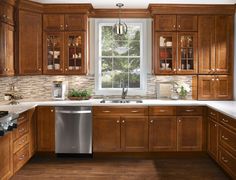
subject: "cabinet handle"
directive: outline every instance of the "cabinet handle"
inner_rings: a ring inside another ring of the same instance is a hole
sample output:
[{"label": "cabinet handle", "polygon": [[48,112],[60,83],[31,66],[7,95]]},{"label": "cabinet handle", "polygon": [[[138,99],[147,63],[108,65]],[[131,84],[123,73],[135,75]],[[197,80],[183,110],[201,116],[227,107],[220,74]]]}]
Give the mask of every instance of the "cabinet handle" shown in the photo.
[{"label": "cabinet handle", "polygon": [[122,120],[122,123],[125,123],[125,120]]},{"label": "cabinet handle", "polygon": [[115,122],[120,123],[120,121],[118,120]]},{"label": "cabinet handle", "polygon": [[222,138],[223,139],[226,141],[228,141],[228,138],[223,135]]},{"label": "cabinet handle", "polygon": [[193,112],[195,110],[191,109],[188,109],[184,111],[188,112]]},{"label": "cabinet handle", "polygon": [[224,163],[228,163],[228,160],[223,157],[221,158]]},{"label": "cabinet handle", "polygon": [[110,112],[109,110],[105,110],[101,112],[107,113],[111,113]]},{"label": "cabinet handle", "polygon": [[23,116],[21,117],[20,118],[19,116],[18,121],[25,119],[25,117]]},{"label": "cabinet handle", "polygon": [[159,110],[159,112],[163,113],[167,111],[168,110]]},{"label": "cabinet handle", "polygon": [[25,154],[24,154],[18,158],[20,159],[18,160],[23,160],[25,156]]},{"label": "cabinet handle", "polygon": [[26,130],[23,128],[21,129],[19,129],[19,133],[24,132]]},{"label": "cabinet handle", "polygon": [[4,71],[6,71],[6,72],[10,70],[7,68],[5,68]]},{"label": "cabinet handle", "polygon": [[153,120],[150,120],[150,123],[153,123]]},{"label": "cabinet handle", "polygon": [[209,113],[214,116],[217,115],[212,112]]},{"label": "cabinet handle", "polygon": [[140,111],[134,110],[130,112],[134,113],[138,113]]},{"label": "cabinet handle", "polygon": [[23,144],[25,141],[26,140],[23,140],[19,142],[19,145]]},{"label": "cabinet handle", "polygon": [[226,123],[230,122],[226,119],[222,118],[222,121]]}]

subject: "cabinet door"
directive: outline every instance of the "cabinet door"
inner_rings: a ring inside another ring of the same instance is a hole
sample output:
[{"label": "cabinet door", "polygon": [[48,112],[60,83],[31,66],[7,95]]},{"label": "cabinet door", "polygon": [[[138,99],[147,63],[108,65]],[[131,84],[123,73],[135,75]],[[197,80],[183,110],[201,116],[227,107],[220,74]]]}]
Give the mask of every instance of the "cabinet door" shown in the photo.
[{"label": "cabinet door", "polygon": [[42,15],[37,13],[30,12],[24,11],[20,11],[19,14],[19,42],[18,46],[19,50],[19,57],[18,61],[19,67],[19,74],[24,75],[33,75],[42,74]]},{"label": "cabinet door", "polygon": [[197,20],[197,16],[189,15],[177,15],[177,30],[180,31],[197,31],[197,26],[198,28],[197,23],[198,23]]},{"label": "cabinet door", "polygon": [[29,125],[29,155],[30,159],[35,153],[37,148],[37,142],[36,138],[37,132],[36,134],[37,130],[36,121],[37,116],[36,118],[36,112],[34,108],[28,111]]},{"label": "cabinet door", "polygon": [[208,130],[207,135],[208,133],[208,139],[207,148],[208,152],[212,157],[213,158],[216,160],[218,159],[218,124],[210,118],[208,118]]},{"label": "cabinet door", "polygon": [[85,74],[86,72],[86,65],[85,58],[86,60],[85,54],[86,42],[85,38],[86,33],[84,32],[66,32],[65,35],[65,59],[64,57],[65,65],[65,73],[68,74]]},{"label": "cabinet door", "polygon": [[127,117],[129,116],[125,117],[121,117],[121,147],[123,151],[128,152],[143,152],[148,151],[148,117],[146,116],[133,116]]},{"label": "cabinet door", "polygon": [[54,108],[52,107],[38,107],[37,110],[37,145],[38,151],[54,152],[55,150],[55,119]]},{"label": "cabinet door", "polygon": [[216,91],[215,95],[215,99],[219,100],[223,99],[222,100],[232,99],[233,98],[232,95],[233,93],[232,80],[231,76],[225,75],[218,75],[220,76],[215,76],[215,91]]},{"label": "cabinet door", "polygon": [[86,15],[74,14],[66,14],[65,17],[65,29],[69,31],[80,30],[87,30],[87,17]]},{"label": "cabinet door", "polygon": [[216,45],[216,49],[215,68],[217,74],[226,74],[231,72],[232,65],[233,61],[233,28],[233,16],[216,16],[215,19],[215,36],[216,40],[215,41]]},{"label": "cabinet door", "polygon": [[154,52],[154,73],[157,74],[175,74],[176,72],[176,51],[177,35],[176,33],[168,32],[155,32]]},{"label": "cabinet door", "polygon": [[178,122],[177,129],[177,147],[178,151],[201,151],[202,149],[202,117],[200,116],[178,116],[177,119],[177,124]]},{"label": "cabinet door", "polygon": [[14,7],[6,2],[2,2],[1,0],[0,5],[0,21],[11,25],[14,25]]},{"label": "cabinet door", "polygon": [[214,72],[215,68],[215,25],[214,16],[199,16],[198,19],[198,45],[199,65],[199,74],[207,74],[213,72]]},{"label": "cabinet door", "polygon": [[176,129],[177,129],[176,122],[176,117],[174,116],[150,116],[149,119],[149,150],[152,151],[175,151],[177,150],[177,146]]},{"label": "cabinet door", "polygon": [[176,31],[176,15],[156,15],[154,18],[154,30],[157,31]]},{"label": "cabinet door", "polygon": [[9,179],[13,174],[13,149],[12,144],[13,146],[12,137],[12,133],[9,133],[1,137],[0,138],[0,153],[1,157],[0,166],[0,178],[3,179]]},{"label": "cabinet door", "polygon": [[44,30],[53,31],[63,31],[64,29],[64,15],[60,14],[45,14],[47,15],[43,15],[43,26]]},{"label": "cabinet door", "polygon": [[0,76],[3,75],[3,76],[14,75],[14,30],[13,26],[4,23],[0,23]]},{"label": "cabinet door", "polygon": [[97,117],[93,117],[93,152],[117,152],[121,151],[121,144],[120,140],[121,138],[120,125],[120,117],[118,116],[101,116],[103,117],[95,116]]},{"label": "cabinet door", "polygon": [[43,61],[44,66],[43,71],[44,74],[63,74],[64,70],[64,33],[62,32],[45,32],[44,35],[44,57]]},{"label": "cabinet door", "polygon": [[197,52],[197,33],[178,33],[178,54],[177,73],[180,74],[196,74],[197,72],[198,61]]},{"label": "cabinet door", "polygon": [[198,99],[201,100],[211,100],[215,99],[215,86],[214,82],[215,80],[214,76],[208,75],[204,76],[198,76]]}]

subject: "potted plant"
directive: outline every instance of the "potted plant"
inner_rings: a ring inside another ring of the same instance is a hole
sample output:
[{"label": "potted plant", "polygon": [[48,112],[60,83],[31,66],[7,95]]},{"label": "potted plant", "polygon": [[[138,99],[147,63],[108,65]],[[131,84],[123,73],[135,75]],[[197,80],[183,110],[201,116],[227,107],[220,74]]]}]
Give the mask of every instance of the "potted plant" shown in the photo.
[{"label": "potted plant", "polygon": [[73,89],[71,90],[70,90],[68,94],[68,98],[71,100],[87,100],[91,98],[91,91],[85,89],[83,90],[79,90]]}]

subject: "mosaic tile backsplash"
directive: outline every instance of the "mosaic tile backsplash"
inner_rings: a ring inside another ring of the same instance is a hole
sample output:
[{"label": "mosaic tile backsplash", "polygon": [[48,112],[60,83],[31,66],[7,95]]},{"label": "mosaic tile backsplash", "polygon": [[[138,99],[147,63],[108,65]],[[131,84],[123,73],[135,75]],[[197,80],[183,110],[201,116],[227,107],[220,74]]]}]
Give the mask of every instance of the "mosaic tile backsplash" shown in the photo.
[{"label": "mosaic tile backsplash", "polygon": [[[59,80],[68,82],[68,90],[73,89],[71,88],[89,89],[93,90],[93,98],[102,98],[104,97],[94,95],[95,83],[95,79],[93,75],[83,76],[53,76],[41,75],[39,76],[26,76],[4,77],[0,78],[0,101],[4,101],[4,94],[9,91],[10,83],[14,83],[18,91],[18,95],[22,95],[24,99],[50,99],[52,90],[52,81]],[[141,96],[138,94],[128,94],[127,98],[145,98],[149,99],[157,97],[157,82],[179,81],[183,81],[191,86],[192,84],[192,76],[154,76],[149,74],[147,77],[147,90],[146,94]],[[191,91],[187,98],[191,100]],[[121,97],[119,96],[108,96],[111,97]]]}]

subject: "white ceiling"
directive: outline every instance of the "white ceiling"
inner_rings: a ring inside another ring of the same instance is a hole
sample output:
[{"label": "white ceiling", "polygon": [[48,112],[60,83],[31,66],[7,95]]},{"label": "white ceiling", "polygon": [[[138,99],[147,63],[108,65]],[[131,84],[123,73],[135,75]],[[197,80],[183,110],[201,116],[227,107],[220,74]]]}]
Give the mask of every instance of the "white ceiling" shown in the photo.
[{"label": "white ceiling", "polygon": [[90,3],[92,4],[94,8],[116,8],[115,4],[118,3],[124,3],[125,7],[123,8],[147,8],[149,3],[155,3],[162,4],[160,3],[167,4],[235,4],[236,2],[236,0],[31,0],[33,1],[43,3],[67,3],[65,4],[74,3]]}]

